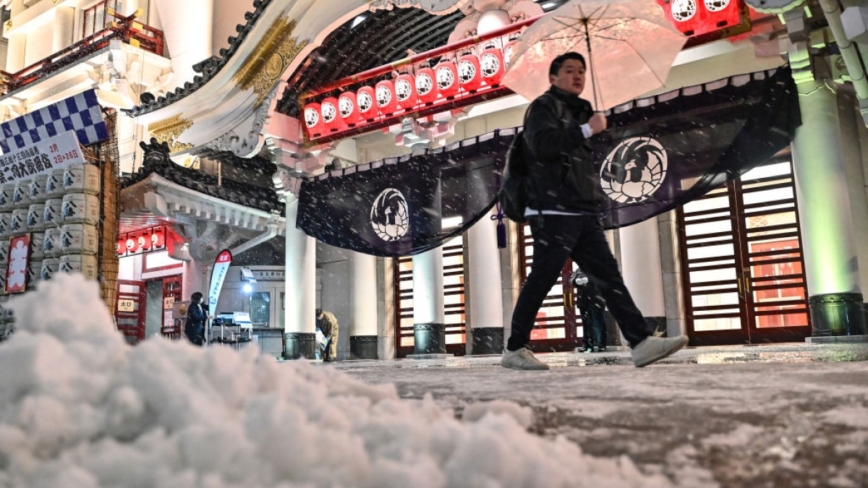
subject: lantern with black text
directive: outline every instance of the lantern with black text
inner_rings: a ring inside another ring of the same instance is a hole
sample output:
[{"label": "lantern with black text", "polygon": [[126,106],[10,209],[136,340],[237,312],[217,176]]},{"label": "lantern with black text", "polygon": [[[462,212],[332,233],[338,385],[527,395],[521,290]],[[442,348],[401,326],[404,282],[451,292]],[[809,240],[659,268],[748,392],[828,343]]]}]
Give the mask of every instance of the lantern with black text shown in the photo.
[{"label": "lantern with black text", "polygon": [[393,115],[396,111],[398,107],[395,92],[394,82],[391,80],[384,80],[377,83],[375,89],[377,107],[380,114],[387,117]]},{"label": "lantern with black text", "polygon": [[357,109],[361,119],[370,122],[374,121],[378,115],[378,110],[376,104],[375,90],[369,86],[364,86],[357,90],[356,95]]},{"label": "lantern with black text", "polygon": [[158,228],[153,230],[151,234],[151,242],[152,246],[155,250],[164,248],[166,244],[165,235],[162,229]]},{"label": "lantern with black text", "polygon": [[398,76],[395,82],[395,91],[398,107],[406,111],[414,108],[417,103],[418,98],[415,86],[415,80],[412,75],[404,73]]},{"label": "lantern with black text", "polygon": [[328,132],[336,132],[347,128],[343,124],[343,119],[339,117],[338,110],[338,100],[334,97],[328,97],[321,101],[321,112],[323,121]]},{"label": "lantern with black text", "polygon": [[426,104],[431,104],[436,101],[439,91],[436,82],[436,75],[434,70],[430,68],[422,68],[416,72],[415,83],[417,94],[421,103]]},{"label": "lantern with black text", "polygon": [[118,239],[116,247],[117,254],[120,256],[126,254],[127,250],[127,245],[126,241],[127,241],[126,237],[122,237]]},{"label": "lantern with black text", "polygon": [[126,242],[126,248],[127,252],[132,253],[134,253],[138,251],[138,243],[135,237],[131,235],[127,237]]},{"label": "lantern with black text", "polygon": [[658,4],[662,7],[667,18],[677,30],[690,37],[695,38],[702,37],[703,40],[714,40],[745,31],[750,28],[749,12],[743,0],[657,0]]},{"label": "lantern with black text", "polygon": [[437,86],[440,93],[445,99],[452,99],[457,95],[460,89],[458,77],[458,72],[457,67],[453,61],[447,60],[438,64],[435,69]]},{"label": "lantern with black text", "polygon": [[305,127],[310,138],[318,137],[324,134],[325,130],[325,126],[321,116],[321,107],[319,103],[311,103],[305,105],[303,114],[304,116]]},{"label": "lantern with black text", "polygon": [[345,126],[349,127],[353,127],[360,122],[362,118],[359,112],[356,100],[358,96],[353,92],[348,92],[343,92],[338,98],[338,105],[339,117],[341,117]]},{"label": "lantern with black text", "polygon": [[503,58],[504,62],[507,67],[509,66],[512,59],[518,46],[519,38],[513,38],[504,46],[503,51]]},{"label": "lantern with black text", "polygon": [[478,57],[470,52],[461,56],[458,63],[458,74],[461,89],[468,92],[475,92],[482,85],[482,76],[481,69]]},{"label": "lantern with black text", "polygon": [[151,239],[149,233],[143,233],[138,236],[137,243],[138,249],[142,251],[146,251],[150,250],[152,244]]},{"label": "lantern with black text", "polygon": [[499,86],[504,75],[505,69],[502,51],[498,47],[490,46],[483,51],[479,57],[482,76],[483,81],[489,86]]}]

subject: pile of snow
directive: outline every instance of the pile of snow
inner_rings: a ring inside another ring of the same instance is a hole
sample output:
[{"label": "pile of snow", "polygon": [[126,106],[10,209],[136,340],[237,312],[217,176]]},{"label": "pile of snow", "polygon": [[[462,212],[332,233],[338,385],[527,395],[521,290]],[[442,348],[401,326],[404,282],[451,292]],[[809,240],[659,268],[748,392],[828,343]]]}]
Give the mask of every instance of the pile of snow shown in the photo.
[{"label": "pile of snow", "polygon": [[132,348],[126,345],[98,297],[98,287],[80,277],[60,274],[51,282],[40,283],[39,290],[11,301],[17,319],[16,333],[0,349],[0,486],[29,488],[164,487],[180,488],[323,487],[484,487],[671,486],[666,477],[642,475],[627,458],[612,460],[585,456],[576,445],[560,438],[552,441],[527,433],[531,412],[503,402],[468,407],[466,421],[456,419],[453,411],[438,406],[429,398],[414,402],[400,399],[392,385],[369,386],[330,368],[313,366],[305,362],[278,363],[251,348],[239,353],[223,347],[197,348],[186,343],[154,339]]}]

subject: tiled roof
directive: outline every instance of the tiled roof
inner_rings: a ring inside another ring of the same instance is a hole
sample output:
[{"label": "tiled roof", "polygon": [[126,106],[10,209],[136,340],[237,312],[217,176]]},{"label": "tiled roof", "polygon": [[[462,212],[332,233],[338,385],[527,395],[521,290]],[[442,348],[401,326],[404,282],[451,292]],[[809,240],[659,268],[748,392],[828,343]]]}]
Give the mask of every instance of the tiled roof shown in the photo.
[{"label": "tiled roof", "polygon": [[[145,179],[151,174],[157,174],[183,187],[233,203],[269,212],[276,211],[283,215],[285,207],[274,190],[225,178],[218,187],[218,177],[194,169],[184,168],[171,161],[168,145],[152,139],[150,144],[140,143],[145,152],[144,164],[137,172],[125,178],[122,187],[128,187]],[[243,169],[256,167],[258,171],[268,170],[263,164],[264,158],[256,158],[242,163],[236,161],[233,165]],[[209,157],[220,161],[223,153],[212,153]]]},{"label": "tiled roof", "polygon": [[236,25],[237,36],[228,37],[229,47],[220,49],[219,56],[213,56],[193,66],[194,71],[198,73],[191,82],[186,82],[171,92],[158,98],[142,96],[141,105],[123,111],[131,116],[143,115],[167,106],[188,96],[210,81],[228,62],[241,46],[250,31],[262,15],[266,8],[273,0],[254,0],[253,4],[254,10],[245,13],[246,24],[240,24]]}]

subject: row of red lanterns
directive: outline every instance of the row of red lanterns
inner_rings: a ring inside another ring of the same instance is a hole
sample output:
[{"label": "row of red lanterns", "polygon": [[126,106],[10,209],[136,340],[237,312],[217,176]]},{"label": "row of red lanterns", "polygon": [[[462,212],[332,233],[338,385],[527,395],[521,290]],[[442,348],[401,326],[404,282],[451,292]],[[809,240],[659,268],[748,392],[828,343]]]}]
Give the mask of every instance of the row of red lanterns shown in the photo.
[{"label": "row of red lanterns", "polygon": [[146,230],[127,233],[119,236],[117,243],[117,254],[120,256],[128,256],[151,251],[164,250],[166,247],[166,237],[164,227],[155,227]]},{"label": "row of red lanterns", "polygon": [[743,0],[655,0],[663,9],[666,16],[676,29],[688,36],[693,37],[701,36],[724,29],[730,29],[739,26],[748,21],[746,7]]},{"label": "row of red lanterns", "polygon": [[328,97],[317,103],[305,104],[303,112],[308,138],[313,139],[402,113],[409,112],[417,108],[434,105],[439,102],[451,100],[463,93],[472,94],[480,90],[500,86],[514,41],[506,45],[504,50],[493,46],[485,49],[478,55],[470,53],[460,56],[457,63],[451,60],[444,60],[432,68],[428,67],[417,70],[415,76],[407,73],[399,75],[396,79],[379,81],[375,86],[364,86],[355,91],[345,91],[337,97]]}]

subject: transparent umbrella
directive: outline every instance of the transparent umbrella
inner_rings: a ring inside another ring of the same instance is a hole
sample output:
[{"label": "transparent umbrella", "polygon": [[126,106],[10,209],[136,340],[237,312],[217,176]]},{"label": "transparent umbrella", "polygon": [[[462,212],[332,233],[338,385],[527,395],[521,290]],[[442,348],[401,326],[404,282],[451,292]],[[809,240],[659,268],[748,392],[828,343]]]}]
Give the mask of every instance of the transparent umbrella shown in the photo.
[{"label": "transparent umbrella", "polygon": [[604,110],[641,96],[664,85],[673,61],[688,39],[672,27],[665,18],[662,9],[651,0],[572,0],[538,20],[522,34],[510,60],[504,83],[515,92],[531,101],[549,88],[548,67],[553,59],[564,52],[573,51],[584,54],[589,72],[582,97],[592,100],[596,110]]}]

